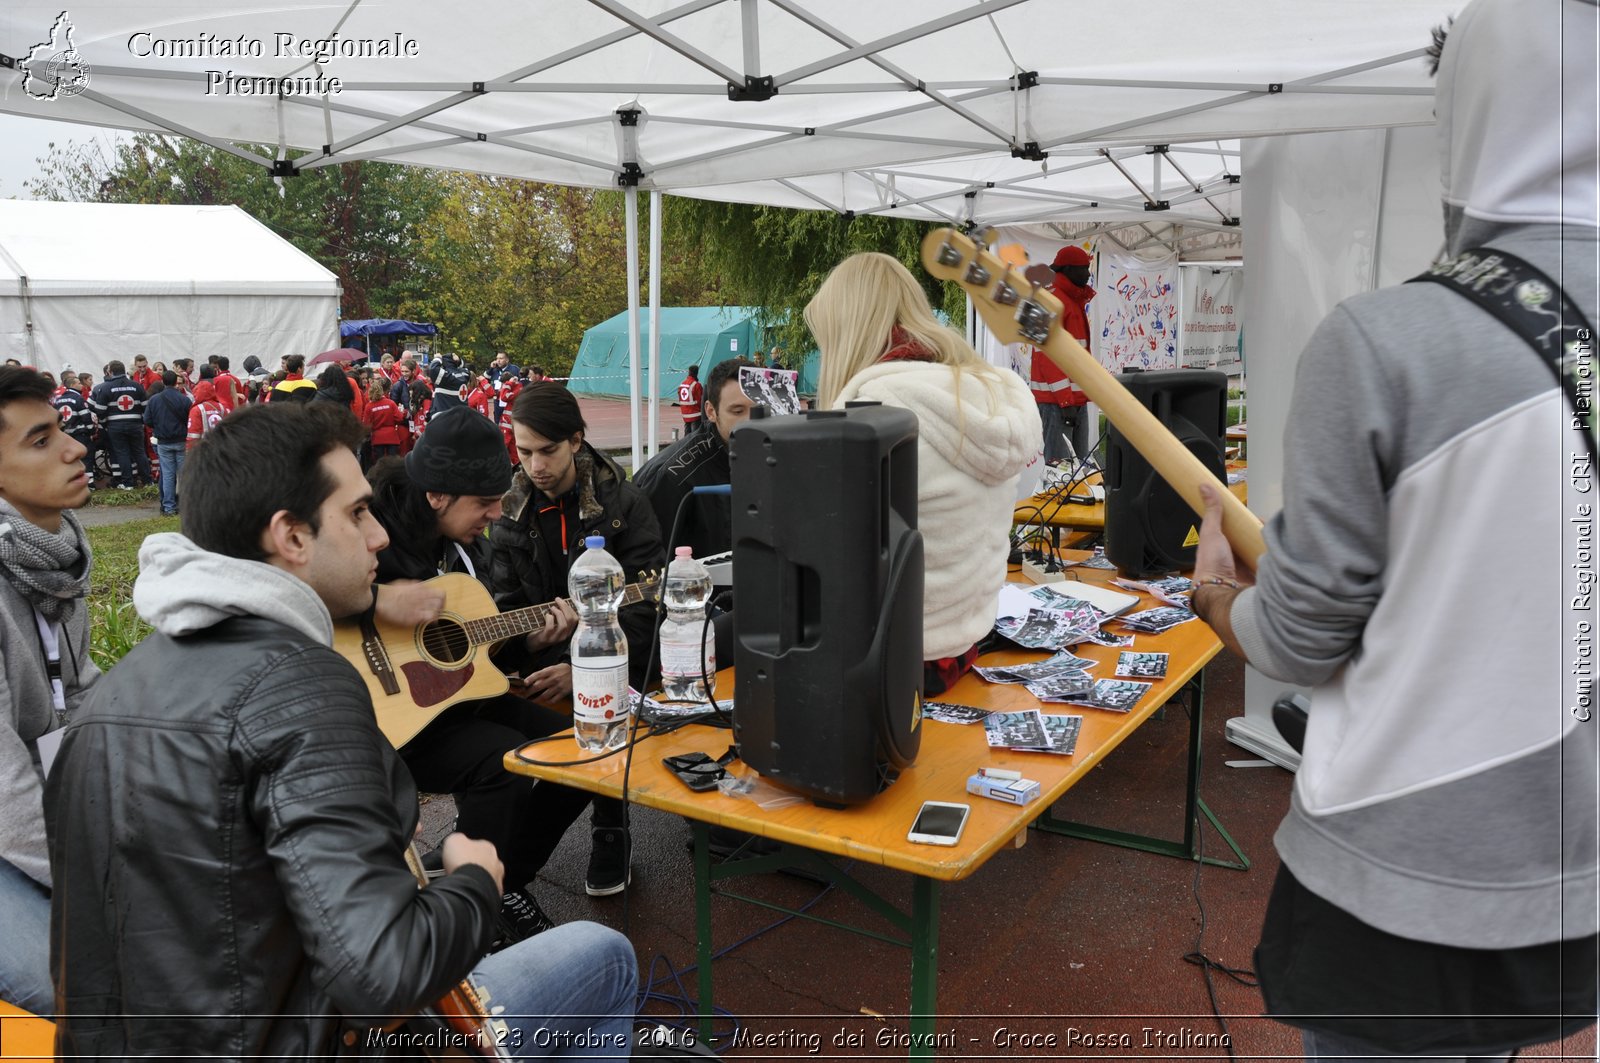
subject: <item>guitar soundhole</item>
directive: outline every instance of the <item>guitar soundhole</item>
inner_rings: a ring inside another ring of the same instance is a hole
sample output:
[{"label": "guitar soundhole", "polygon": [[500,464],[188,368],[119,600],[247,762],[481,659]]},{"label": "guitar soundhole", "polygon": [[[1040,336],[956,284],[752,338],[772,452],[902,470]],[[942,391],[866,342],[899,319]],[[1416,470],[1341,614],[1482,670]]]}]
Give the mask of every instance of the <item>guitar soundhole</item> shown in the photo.
[{"label": "guitar soundhole", "polygon": [[462,624],[451,619],[441,619],[423,626],[421,645],[424,652],[433,661],[446,666],[456,664],[467,659],[471,653],[471,642]]}]

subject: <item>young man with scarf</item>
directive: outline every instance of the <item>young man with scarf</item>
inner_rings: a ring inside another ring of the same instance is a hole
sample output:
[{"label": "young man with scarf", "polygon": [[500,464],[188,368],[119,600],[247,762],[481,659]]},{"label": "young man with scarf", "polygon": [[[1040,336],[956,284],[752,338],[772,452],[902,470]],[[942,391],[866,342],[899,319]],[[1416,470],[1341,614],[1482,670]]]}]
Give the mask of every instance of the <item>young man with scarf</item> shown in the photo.
[{"label": "young man with scarf", "polygon": [[[649,571],[665,571],[666,551],[657,521],[646,497],[626,479],[619,466],[585,441],[586,425],[575,397],[559,382],[538,382],[521,391],[511,410],[513,429],[520,464],[502,504],[503,513],[490,527],[492,590],[501,609],[523,607],[567,596],[568,570],[583,552],[585,537],[599,534],[631,583]],[[629,880],[629,845],[619,801],[595,799],[593,816],[594,842],[585,885],[589,896],[607,896],[624,890]],[[564,642],[512,662],[525,677],[528,697],[547,703],[569,702],[572,694],[570,659]],[[630,684],[642,691],[646,686],[645,666],[652,650],[655,605],[646,600],[620,609],[618,618],[628,641]]]},{"label": "young man with scarf", "polygon": [[48,963],[51,880],[43,803],[43,774],[66,723],[99,673],[90,659],[86,595],[91,565],[89,544],[72,511],[90,498],[83,445],[64,432],[62,419],[50,402],[54,390],[43,375],[23,367],[0,368],[0,659],[4,665],[0,684],[0,998],[42,1015],[54,1011]]}]

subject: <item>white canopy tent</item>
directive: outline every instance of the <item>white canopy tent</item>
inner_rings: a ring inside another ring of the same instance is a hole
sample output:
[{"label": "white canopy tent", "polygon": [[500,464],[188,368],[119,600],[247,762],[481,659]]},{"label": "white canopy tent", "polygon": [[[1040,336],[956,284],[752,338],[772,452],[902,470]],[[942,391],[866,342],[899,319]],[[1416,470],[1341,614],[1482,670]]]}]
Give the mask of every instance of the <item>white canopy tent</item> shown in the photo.
[{"label": "white canopy tent", "polygon": [[1152,0],[1135,8],[1029,0],[927,0],[914,7],[843,0],[481,0],[468,8],[411,0],[315,5],[177,0],[159,5],[93,0],[66,11],[40,0],[13,0],[0,15],[0,112],[189,135],[250,159],[283,175],[354,159],[377,159],[572,184],[628,188],[630,236],[635,236],[637,189],[848,211],[882,209],[909,216],[1015,222],[1182,211],[1198,224],[1225,225],[1238,216],[1227,155],[1198,158],[1221,138],[1431,123],[1431,87],[1417,55],[1445,11],[1436,0],[1324,0],[1315,4]]},{"label": "white canopy tent", "polygon": [[271,368],[287,353],[314,354],[337,345],[338,282],[334,275],[237,207],[90,204],[0,200],[0,354],[54,373],[69,365],[99,374],[103,362],[143,354],[153,361],[224,354],[237,366],[250,354]]}]

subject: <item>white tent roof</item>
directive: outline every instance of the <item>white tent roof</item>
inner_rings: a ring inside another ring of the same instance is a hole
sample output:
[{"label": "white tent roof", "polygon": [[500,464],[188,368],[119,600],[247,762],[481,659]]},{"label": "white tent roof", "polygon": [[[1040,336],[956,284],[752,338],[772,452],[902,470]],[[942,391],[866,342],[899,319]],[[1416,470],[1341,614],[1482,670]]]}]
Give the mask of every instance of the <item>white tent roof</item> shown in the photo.
[{"label": "white tent roof", "polygon": [[[910,199],[916,216],[1009,221],[1095,210],[1088,203],[1113,201],[1125,213],[1153,200],[1214,223],[1239,213],[1232,199],[1205,200],[1232,159],[1193,156],[1155,182],[1148,147],[1281,133],[1432,122],[1432,87],[1418,54],[1451,5],[1435,0],[1321,0],[1315,3],[1153,0],[1135,6],[1036,0],[928,0],[912,5],[845,0],[477,0],[467,5],[407,0],[321,4],[174,0],[157,5],[105,0],[73,4],[69,41],[58,2],[12,0],[0,13],[0,111],[130,128],[166,129],[216,141],[311,148],[298,168],[371,158],[591,186],[626,184],[722,198],[858,211]],[[236,78],[339,78],[338,93],[240,95]],[[413,54],[307,59],[299,42],[331,37],[335,50],[390,48]],[[67,51],[67,73],[88,75],[49,99],[48,60]],[[1142,193],[1097,150],[1127,148]],[[968,202],[973,181],[997,183]]]},{"label": "white tent roof", "polygon": [[236,206],[121,205],[0,200],[0,291],[15,293],[23,276],[34,296],[217,295],[290,295],[339,296],[339,284],[333,274]]}]

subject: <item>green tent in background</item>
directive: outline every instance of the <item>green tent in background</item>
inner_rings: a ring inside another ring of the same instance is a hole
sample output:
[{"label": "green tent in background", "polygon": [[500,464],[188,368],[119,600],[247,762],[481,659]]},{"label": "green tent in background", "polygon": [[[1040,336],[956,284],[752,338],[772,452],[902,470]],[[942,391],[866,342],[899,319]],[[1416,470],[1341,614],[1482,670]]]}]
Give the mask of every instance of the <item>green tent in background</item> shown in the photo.
[{"label": "green tent in background", "polygon": [[[700,366],[702,382],[716,363],[731,357],[746,357],[758,350],[770,353],[767,337],[757,323],[757,309],[744,307],[667,307],[661,309],[660,370],[654,374],[656,390],[663,400],[676,401],[678,387],[690,365]],[[623,312],[586,330],[569,378],[569,389],[581,394],[625,397],[629,396],[627,312]],[[649,315],[640,311],[641,396],[649,397]],[[803,395],[815,392],[816,353],[811,351],[805,367],[801,367],[800,390]]]}]

